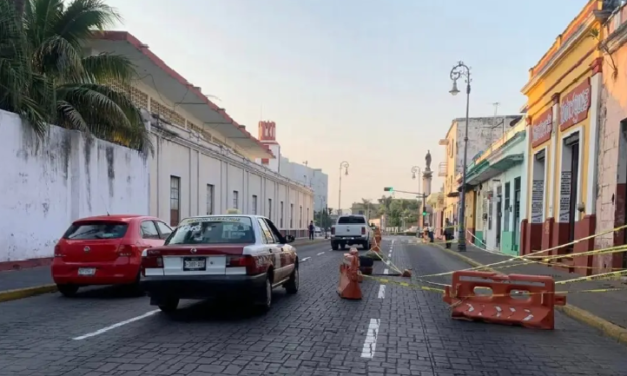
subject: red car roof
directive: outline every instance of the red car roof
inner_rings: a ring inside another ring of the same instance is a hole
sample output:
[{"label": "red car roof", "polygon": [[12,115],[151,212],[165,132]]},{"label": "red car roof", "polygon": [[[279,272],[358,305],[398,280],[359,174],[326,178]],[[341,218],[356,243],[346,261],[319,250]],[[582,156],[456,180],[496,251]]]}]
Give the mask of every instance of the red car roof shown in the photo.
[{"label": "red car roof", "polygon": [[158,218],[146,215],[128,214],[114,214],[112,215],[107,215],[88,217],[82,218],[74,221],[74,223],[78,222],[97,221],[119,221],[128,222],[134,219],[142,218],[153,219],[158,219]]}]

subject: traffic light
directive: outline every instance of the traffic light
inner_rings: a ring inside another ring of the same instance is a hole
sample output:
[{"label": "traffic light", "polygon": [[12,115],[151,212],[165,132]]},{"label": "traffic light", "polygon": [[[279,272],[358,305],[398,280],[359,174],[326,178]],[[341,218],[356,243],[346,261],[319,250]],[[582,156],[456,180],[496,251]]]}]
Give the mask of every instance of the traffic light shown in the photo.
[{"label": "traffic light", "polygon": [[392,187],[384,187],[384,191],[387,192],[394,192],[394,188]]},{"label": "traffic light", "polygon": [[423,216],[427,216],[428,214],[426,210],[423,210],[422,214]]}]

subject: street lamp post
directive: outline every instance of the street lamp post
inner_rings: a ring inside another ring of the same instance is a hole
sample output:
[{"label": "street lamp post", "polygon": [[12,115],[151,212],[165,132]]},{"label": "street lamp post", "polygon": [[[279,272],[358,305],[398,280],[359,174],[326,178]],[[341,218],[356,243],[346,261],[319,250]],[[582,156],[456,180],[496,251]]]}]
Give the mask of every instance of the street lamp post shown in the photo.
[{"label": "street lamp post", "polygon": [[[411,168],[412,178],[413,179],[418,179],[418,197],[422,196],[422,200],[421,204],[422,208],[425,208],[425,201],[424,192],[421,193],[421,184],[420,175],[422,171],[420,167],[418,166],[414,166]],[[419,223],[421,228],[424,227],[424,217],[422,214],[422,210],[421,212],[419,207]]]},{"label": "street lamp post", "polygon": [[459,224],[458,233],[458,252],[466,252],[466,238],[465,233],[466,229],[465,218],[466,184],[468,140],[469,114],[469,102],[471,90],[471,83],[472,81],[470,68],[461,61],[452,68],[450,73],[450,77],[453,82],[453,87],[449,92],[454,96],[460,92],[457,86],[457,80],[461,78],[465,78],[466,88],[466,110],[465,125],[462,174],[461,206],[458,223]]},{"label": "street lamp post", "polygon": [[341,214],[341,203],[342,183],[342,169],[346,170],[345,171],[345,175],[348,175],[348,171],[349,163],[346,161],[344,161],[340,163],[339,170],[339,186],[338,207],[338,214]]}]

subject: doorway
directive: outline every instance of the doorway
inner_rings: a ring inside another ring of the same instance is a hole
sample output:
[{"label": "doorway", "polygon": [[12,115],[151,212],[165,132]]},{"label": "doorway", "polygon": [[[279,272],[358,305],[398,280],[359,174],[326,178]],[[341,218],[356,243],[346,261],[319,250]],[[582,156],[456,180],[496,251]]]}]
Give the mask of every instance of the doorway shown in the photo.
[{"label": "doorway", "polygon": [[[579,132],[576,132],[565,138],[563,142],[561,179],[560,194],[561,198],[560,205],[559,221],[568,223],[568,234],[567,239],[562,239],[569,243],[575,240],[575,226],[577,219],[577,213],[579,186],[580,148],[580,141]],[[572,253],[573,247],[567,247],[567,252]]]},{"label": "doorway", "polygon": [[496,246],[497,250],[500,249],[501,242],[502,220],[503,215],[502,211],[503,207],[502,186],[500,184],[497,188],[496,203],[497,201],[496,210]]},{"label": "doorway", "polygon": [[513,250],[517,253],[519,253],[519,246],[520,242],[518,238],[520,222],[520,207],[521,185],[521,177],[517,177],[514,181],[514,205],[513,212],[514,216],[513,221],[513,237],[512,235],[513,243]]}]

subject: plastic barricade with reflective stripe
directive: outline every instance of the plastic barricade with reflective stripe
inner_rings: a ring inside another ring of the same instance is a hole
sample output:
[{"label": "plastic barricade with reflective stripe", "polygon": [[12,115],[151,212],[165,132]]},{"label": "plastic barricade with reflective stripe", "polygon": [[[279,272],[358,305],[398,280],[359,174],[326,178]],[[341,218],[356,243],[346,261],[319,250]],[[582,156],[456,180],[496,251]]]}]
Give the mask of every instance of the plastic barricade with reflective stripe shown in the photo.
[{"label": "plastic barricade with reflective stripe", "polygon": [[465,271],[458,271],[453,273],[451,286],[446,287],[444,299],[451,307],[451,315],[453,319],[460,319],[482,321],[501,324],[518,325],[531,328],[554,330],[554,306],[566,304],[566,297],[555,295],[555,283],[552,277],[532,275],[507,275],[491,272]]}]

